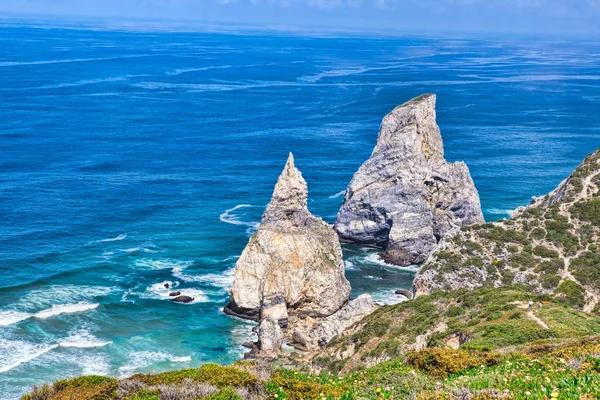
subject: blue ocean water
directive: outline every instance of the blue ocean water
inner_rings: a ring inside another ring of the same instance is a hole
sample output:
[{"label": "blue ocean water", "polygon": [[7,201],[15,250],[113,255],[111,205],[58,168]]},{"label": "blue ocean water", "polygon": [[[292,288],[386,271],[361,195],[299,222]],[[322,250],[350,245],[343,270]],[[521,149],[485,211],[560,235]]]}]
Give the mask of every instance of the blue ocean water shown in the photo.
[{"label": "blue ocean water", "polygon": [[[129,375],[136,372],[175,369],[210,362],[231,363],[242,355],[241,343],[249,339],[251,324],[222,315],[235,261],[256,226],[290,150],[309,185],[311,211],[332,223],[352,174],[371,153],[381,118],[395,106],[426,91],[438,94],[438,115],[448,160],[465,160],[470,168],[488,221],[508,217],[509,211],[554,188],[590,152],[600,145],[600,43],[516,39],[374,38],[324,37],[294,35],[143,32],[48,28],[0,25],[0,393],[14,400],[32,385],[81,374]],[[374,251],[347,247],[344,256],[354,295],[370,291],[380,303],[397,300],[392,290],[410,287],[413,271],[382,264]],[[165,282],[195,297],[193,305],[170,304]]]}]

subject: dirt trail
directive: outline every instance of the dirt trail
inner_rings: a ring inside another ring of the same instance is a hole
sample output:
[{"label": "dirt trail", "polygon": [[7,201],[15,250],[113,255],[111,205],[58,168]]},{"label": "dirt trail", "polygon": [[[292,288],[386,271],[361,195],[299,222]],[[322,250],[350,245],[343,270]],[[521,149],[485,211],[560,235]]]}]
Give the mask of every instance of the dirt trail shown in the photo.
[{"label": "dirt trail", "polygon": [[545,329],[549,329],[548,325],[543,321],[535,315],[534,315],[533,311],[529,311],[527,314],[528,318],[535,322],[541,327]]},{"label": "dirt trail", "polygon": [[[535,322],[541,327],[544,329],[549,329],[549,326],[542,320],[534,314],[533,310],[531,310],[526,314],[529,319]],[[517,301],[512,303],[515,304],[520,308],[522,309],[526,309],[529,307],[528,304],[523,302]]]}]

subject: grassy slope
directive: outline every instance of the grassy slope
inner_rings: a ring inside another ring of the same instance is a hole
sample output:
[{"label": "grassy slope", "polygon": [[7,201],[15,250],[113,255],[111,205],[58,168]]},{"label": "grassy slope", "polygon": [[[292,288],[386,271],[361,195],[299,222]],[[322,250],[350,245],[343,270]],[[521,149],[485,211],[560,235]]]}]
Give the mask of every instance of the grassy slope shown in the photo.
[{"label": "grassy slope", "polygon": [[[429,399],[456,398],[523,398],[546,399],[555,391],[562,398],[577,398],[588,393],[590,399],[600,397],[600,338],[575,343],[576,338],[590,337],[600,332],[600,320],[593,316],[516,288],[492,289],[481,288],[473,291],[439,292],[397,305],[383,307],[357,325],[345,335],[334,340],[322,355],[312,360],[313,365],[322,368],[320,375],[276,367],[265,363],[243,361],[228,367],[212,365],[154,375],[139,374],[123,380],[100,377],[84,377],[56,383],[36,390],[23,399],[34,400],[125,399],[129,400],[226,399],[286,399],[351,399],[408,398]],[[441,346],[446,335],[457,331],[469,335],[472,339],[457,350],[432,347],[416,352],[410,350],[419,336],[437,326],[445,326],[445,330],[427,336],[425,343],[431,346]],[[530,299],[544,302],[544,308],[536,315],[550,327],[546,330],[527,316],[528,310],[518,307]],[[343,361],[338,356],[343,352],[353,356]],[[331,373],[343,368],[349,372],[342,374]],[[568,346],[558,342],[572,341]]]},{"label": "grassy slope", "polygon": [[[578,311],[568,305],[552,301],[550,297],[529,292],[517,287],[500,288],[478,288],[472,291],[462,290],[451,292],[438,291],[397,305],[381,307],[343,335],[334,339],[323,354],[312,361],[316,368],[336,372],[341,370],[345,372],[363,366],[370,366],[402,355],[409,351],[429,347],[443,346],[444,341],[450,334],[458,332],[471,339],[460,347],[467,349],[485,351],[514,348],[540,340],[557,341],[585,337],[600,333],[600,320],[595,316]],[[543,302],[542,310],[534,314],[549,327],[543,328],[531,318],[526,305],[530,299],[536,304]]]},{"label": "grassy slope", "polygon": [[437,289],[451,290],[457,288],[482,286],[495,287],[517,282],[541,293],[554,294],[576,307],[591,311],[596,307],[600,307],[600,187],[600,148],[584,160],[568,179],[555,190],[528,207],[521,213],[508,220],[464,227],[455,235],[444,240],[439,248],[417,274],[414,284],[419,294]]}]

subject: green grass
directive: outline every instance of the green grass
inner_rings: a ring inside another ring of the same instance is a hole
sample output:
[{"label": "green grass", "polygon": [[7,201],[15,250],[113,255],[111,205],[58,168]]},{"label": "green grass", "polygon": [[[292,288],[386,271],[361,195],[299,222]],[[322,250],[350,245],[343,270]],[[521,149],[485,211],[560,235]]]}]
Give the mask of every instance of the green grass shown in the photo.
[{"label": "green grass", "polygon": [[[459,332],[472,338],[463,347],[476,350],[493,350],[516,347],[539,340],[562,340],[600,333],[600,320],[573,308],[580,306],[582,293],[576,284],[566,282],[561,285],[562,296],[558,298],[535,294],[521,287],[479,288],[471,291],[461,290],[450,292],[435,291],[429,296],[421,296],[415,299],[395,305],[382,307],[361,321],[356,333],[335,338],[327,348],[334,353],[352,347],[364,366],[374,360],[398,357],[415,343],[419,335],[431,332],[426,339],[429,346],[441,346],[450,334]],[[550,327],[546,330],[528,317],[526,307],[530,300],[536,304],[543,302],[543,308],[539,316]],[[320,367],[336,372],[343,368],[346,360],[329,359],[330,367],[325,360],[321,360]],[[434,327],[445,326],[443,330],[433,333]]]},{"label": "green grass", "polygon": [[[272,399],[283,400],[318,399],[322,400],[395,399],[415,398],[421,400],[466,398],[473,399],[498,399],[500,394],[511,399],[596,399],[600,397],[600,339],[596,337],[576,342],[569,342],[565,344],[536,344],[523,348],[520,352],[498,353],[430,348],[343,375],[337,376],[324,373],[314,374],[282,368],[272,370],[261,380],[253,376],[261,390],[259,396],[237,391],[230,386],[201,398],[211,400],[232,400],[247,399]],[[77,397],[62,396],[66,390],[83,387],[101,387],[111,380],[85,377],[86,385],[80,386],[77,380],[61,381],[62,389],[49,398],[36,394],[35,400],[68,399],[77,399]],[[162,392],[150,393],[145,389],[129,395],[128,400],[161,400]],[[245,362],[239,368],[260,364]],[[109,400],[123,399],[115,394]],[[186,397],[167,397],[171,399],[182,399]],[[33,399],[29,394],[22,399]],[[78,397],[82,399],[90,399],[93,397]]]}]

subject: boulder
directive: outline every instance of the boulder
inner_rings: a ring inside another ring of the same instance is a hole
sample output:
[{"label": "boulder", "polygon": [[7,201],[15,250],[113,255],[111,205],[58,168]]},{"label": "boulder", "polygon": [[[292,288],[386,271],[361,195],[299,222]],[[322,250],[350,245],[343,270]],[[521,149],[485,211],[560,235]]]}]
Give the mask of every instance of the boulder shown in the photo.
[{"label": "boulder", "polygon": [[303,349],[314,350],[324,346],[336,336],[340,334],[349,327],[374,311],[376,306],[372,298],[369,294],[364,294],[351,301],[331,316],[318,320],[310,320],[295,328],[292,335],[293,344]]},{"label": "boulder", "polygon": [[174,292],[170,292],[169,295],[171,297],[180,296],[181,294],[181,292],[179,291],[172,291]]},{"label": "boulder", "polygon": [[261,356],[267,358],[275,358],[281,350],[283,343],[283,333],[278,322],[270,318],[266,318],[261,321],[258,330],[259,342],[258,347]]},{"label": "boulder", "polygon": [[468,335],[464,333],[460,332],[456,331],[458,332],[454,332],[444,339],[444,347],[454,349],[459,349],[460,346],[470,341],[471,337]]},{"label": "boulder", "polygon": [[173,302],[182,303],[189,303],[195,300],[193,299],[195,298],[185,295],[180,295],[178,296],[174,297],[170,300]]},{"label": "boulder", "polygon": [[484,222],[478,194],[466,164],[462,162],[450,163],[445,160],[441,134],[436,122],[435,95],[425,94],[397,107],[383,119],[375,148],[370,157],[358,170],[346,190],[342,206],[336,217],[335,228],[341,241],[385,249],[384,258],[387,262],[403,266],[423,263],[435,249],[439,241],[450,232],[464,225]]}]

